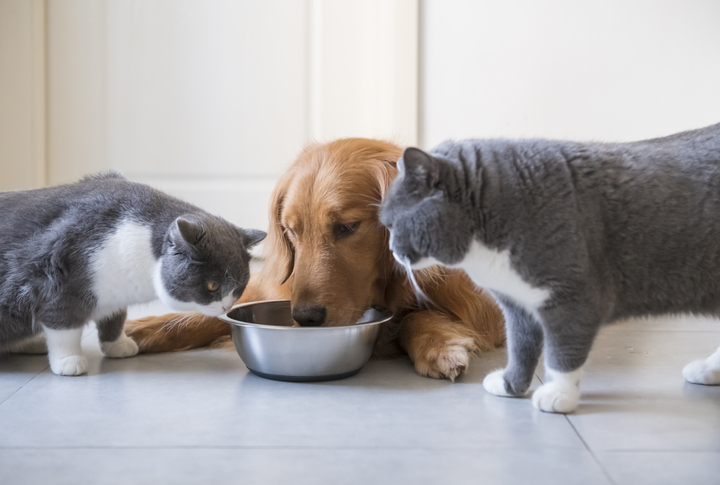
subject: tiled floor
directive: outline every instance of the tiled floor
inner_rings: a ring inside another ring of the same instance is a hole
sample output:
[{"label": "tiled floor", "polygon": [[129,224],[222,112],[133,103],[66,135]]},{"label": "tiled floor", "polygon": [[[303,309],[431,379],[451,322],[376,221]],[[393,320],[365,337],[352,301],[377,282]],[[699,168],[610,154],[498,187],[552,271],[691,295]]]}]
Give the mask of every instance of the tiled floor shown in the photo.
[{"label": "tiled floor", "polygon": [[82,343],[91,363],[87,377],[58,377],[50,373],[44,356],[0,355],[0,483],[107,484],[127,483],[268,484],[462,484],[466,483],[553,484],[720,484],[720,387],[693,386],[682,381],[681,368],[692,359],[707,357],[720,343],[720,322],[711,320],[665,319],[622,323],[602,330],[586,371],[580,410],[569,416],[544,414],[534,409],[528,399],[506,399],[488,395],[480,385],[485,374],[505,363],[505,351],[496,351],[474,359],[468,373],[454,383],[418,377],[408,359],[372,360],[359,375],[340,381],[306,384],[269,381],[250,374],[233,351],[207,350],[140,356],[125,360],[103,359],[91,330]]}]

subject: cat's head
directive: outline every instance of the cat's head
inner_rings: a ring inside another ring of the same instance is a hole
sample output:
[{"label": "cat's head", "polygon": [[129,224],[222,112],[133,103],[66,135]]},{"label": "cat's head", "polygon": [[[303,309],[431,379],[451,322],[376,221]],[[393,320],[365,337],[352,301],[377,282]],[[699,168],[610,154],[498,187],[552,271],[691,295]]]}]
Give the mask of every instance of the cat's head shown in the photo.
[{"label": "cat's head", "polygon": [[248,282],[250,273],[249,266],[250,256],[247,250],[265,238],[266,233],[258,230],[240,228],[218,217],[205,214],[188,214],[177,218],[168,229],[163,242],[162,254],[155,269],[154,284],[159,297],[167,305],[176,310],[190,310],[213,316],[225,313],[242,294]]},{"label": "cat's head", "polygon": [[457,168],[446,160],[432,156],[417,148],[407,148],[398,163],[399,173],[383,201],[381,208],[381,221],[390,231],[390,248],[398,262],[418,270],[435,264],[451,265],[460,262],[468,251],[473,233],[473,224],[469,216],[466,187],[461,186],[457,174]]}]

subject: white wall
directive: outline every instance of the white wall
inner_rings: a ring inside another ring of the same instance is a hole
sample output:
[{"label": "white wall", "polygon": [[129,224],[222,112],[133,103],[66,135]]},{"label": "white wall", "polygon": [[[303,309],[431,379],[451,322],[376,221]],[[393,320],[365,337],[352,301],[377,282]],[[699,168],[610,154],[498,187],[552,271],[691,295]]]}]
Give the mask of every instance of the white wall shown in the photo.
[{"label": "white wall", "polygon": [[0,190],[24,189],[43,185],[45,178],[45,104],[44,5],[42,0],[1,0],[0,5]]},{"label": "white wall", "polygon": [[420,135],[421,145],[428,148],[447,138],[544,136],[559,138],[618,141],[657,136],[720,122],[720,2],[713,0],[610,0],[592,2],[569,0],[527,1],[509,0],[503,1],[428,0],[421,2]]}]

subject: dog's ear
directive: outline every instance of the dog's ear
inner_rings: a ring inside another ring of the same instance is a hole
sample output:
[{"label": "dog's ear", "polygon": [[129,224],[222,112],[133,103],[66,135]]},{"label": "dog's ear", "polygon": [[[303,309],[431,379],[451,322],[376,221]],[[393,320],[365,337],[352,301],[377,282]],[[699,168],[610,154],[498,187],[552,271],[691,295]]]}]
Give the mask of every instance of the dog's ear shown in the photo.
[{"label": "dog's ear", "polygon": [[394,153],[389,153],[381,159],[382,163],[377,165],[376,170],[375,177],[377,181],[377,187],[379,191],[380,200],[384,199],[385,195],[393,180],[398,175],[397,162],[399,155],[399,153],[397,158]]},{"label": "dog's ear", "polygon": [[295,256],[294,248],[289,240],[282,223],[282,215],[284,199],[293,174],[289,171],[278,183],[271,197],[269,208],[269,226],[267,236],[265,240],[266,252],[266,263],[267,269],[262,271],[270,279],[275,279],[274,283],[281,285],[285,283],[293,273]]}]

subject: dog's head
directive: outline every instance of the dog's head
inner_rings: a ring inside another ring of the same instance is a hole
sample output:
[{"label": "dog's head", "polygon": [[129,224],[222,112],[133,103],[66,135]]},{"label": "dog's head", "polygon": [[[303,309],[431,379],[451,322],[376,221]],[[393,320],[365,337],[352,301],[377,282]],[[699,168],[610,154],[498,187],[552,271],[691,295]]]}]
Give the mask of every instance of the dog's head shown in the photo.
[{"label": "dog's head", "polygon": [[270,203],[270,225],[266,242],[267,258],[262,272],[264,279],[275,278],[274,284],[286,286],[291,296],[294,319],[302,326],[339,326],[353,323],[372,305],[384,305],[387,280],[395,265],[388,248],[388,232],[378,221],[378,208],[383,196],[397,172],[395,163],[402,153],[400,148],[389,143],[367,139],[341,139],[328,144],[308,146],[278,183]]}]

